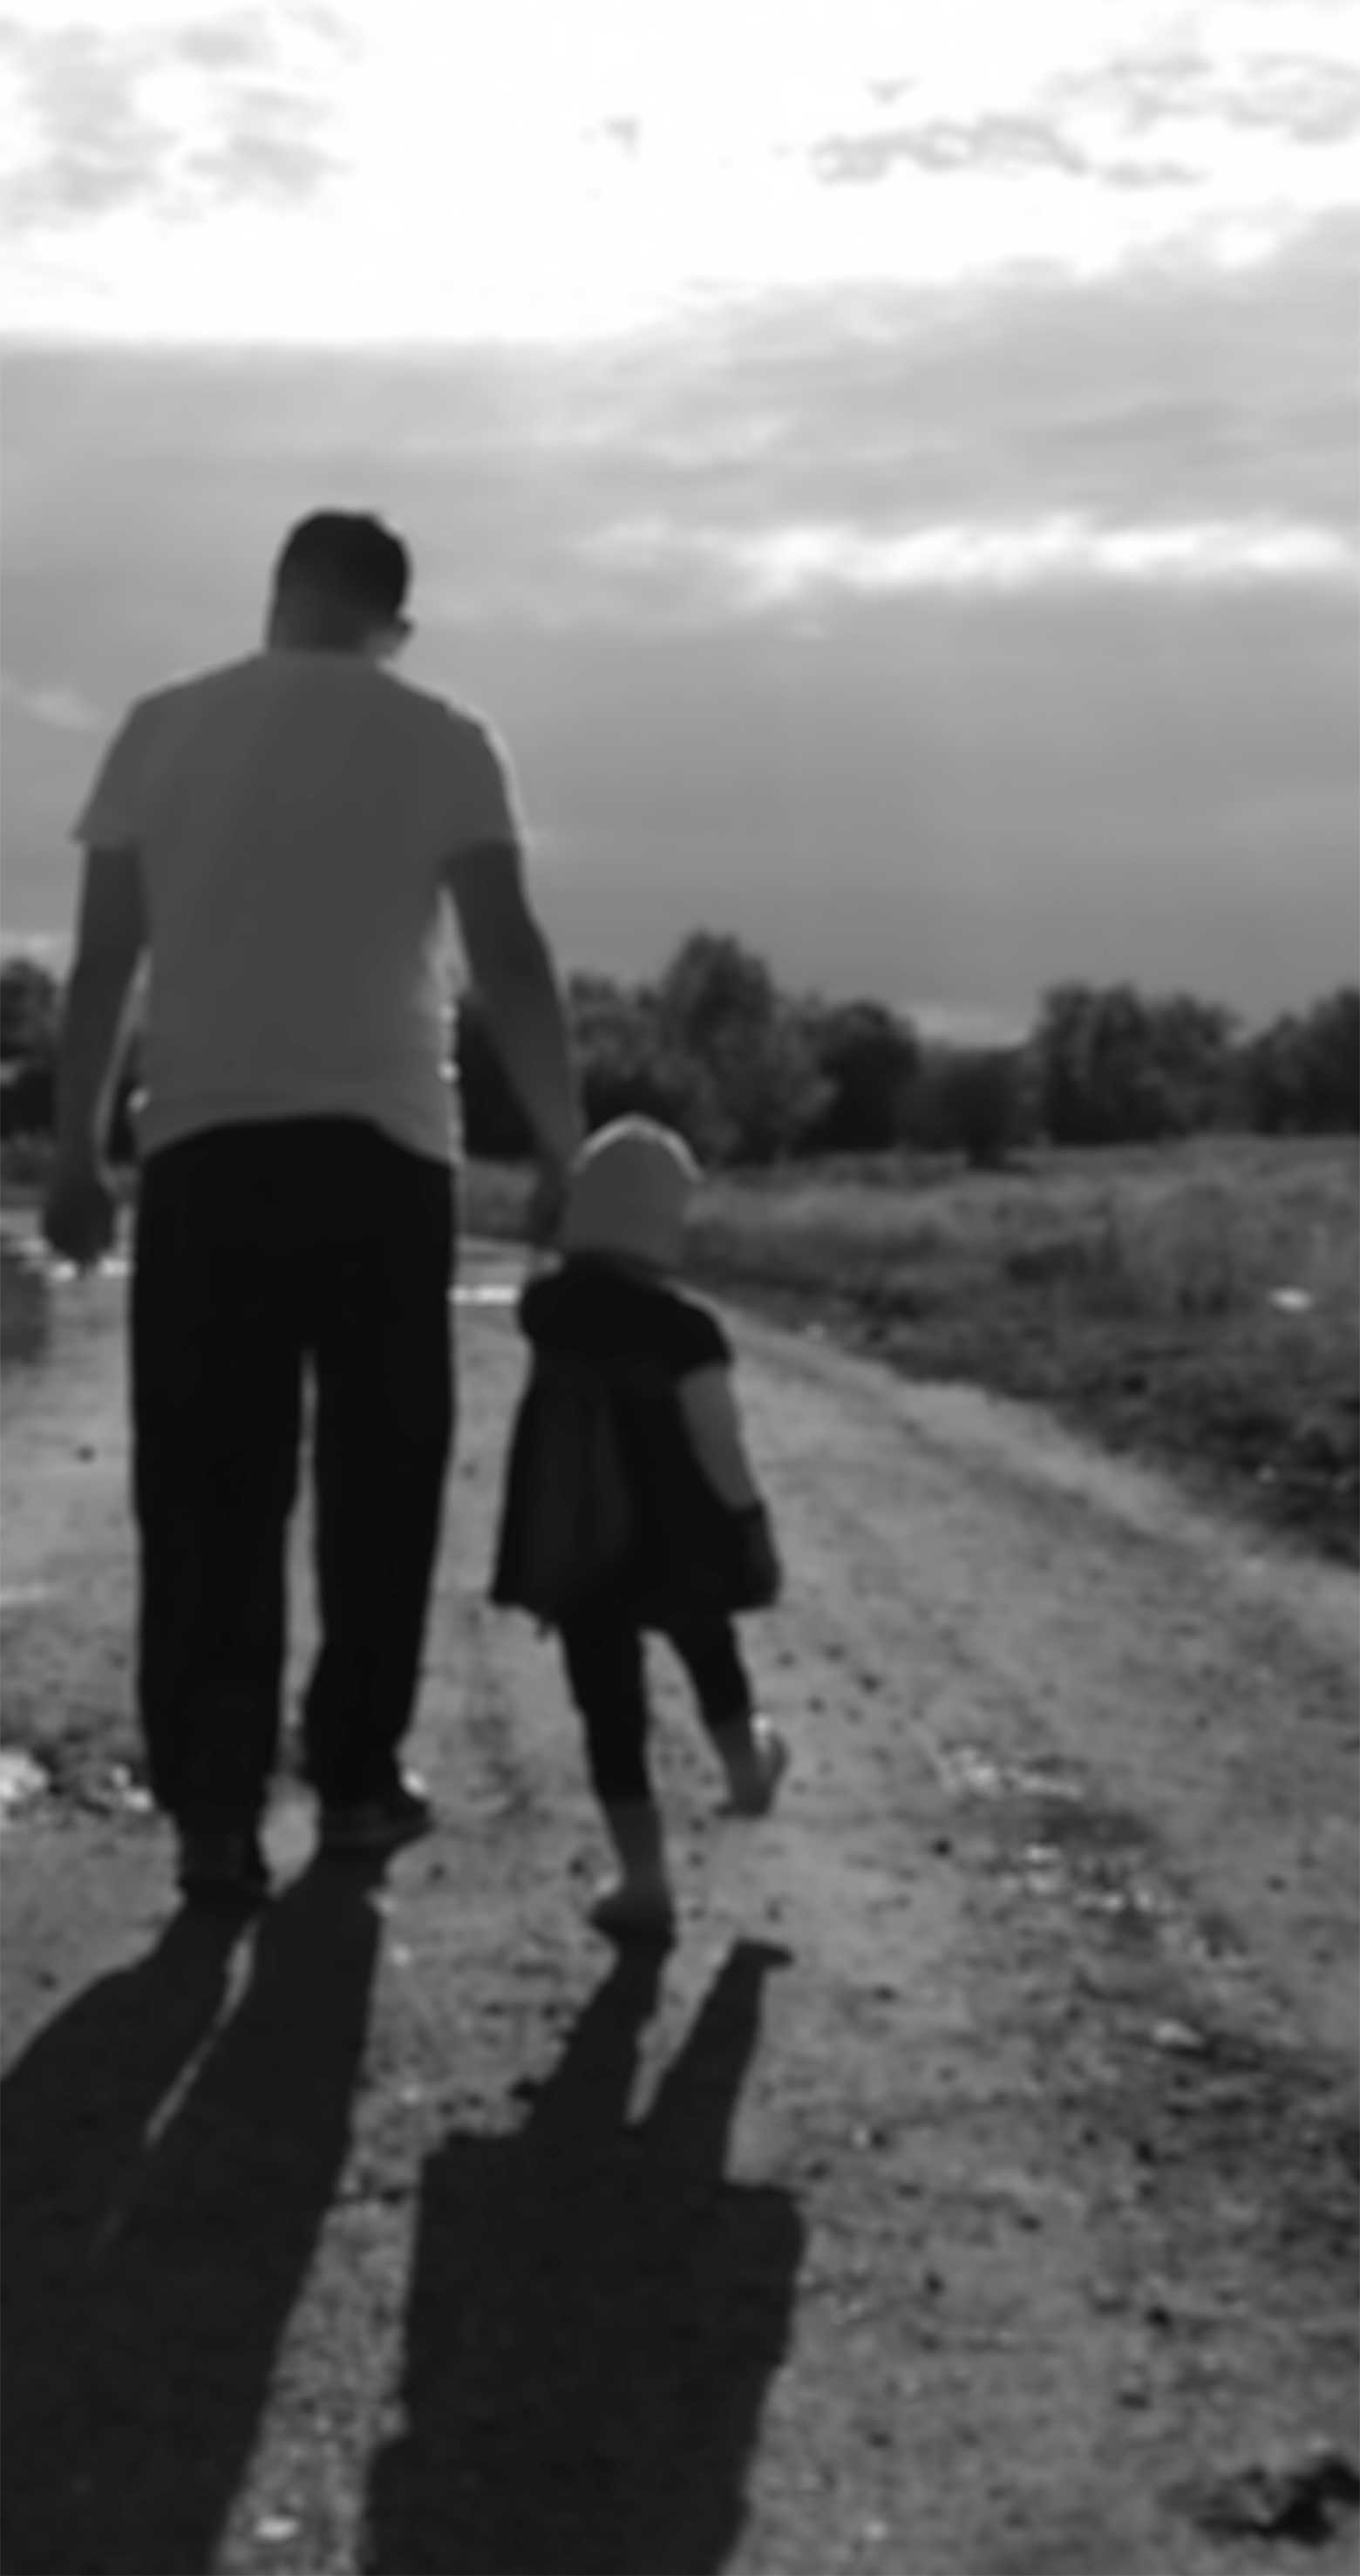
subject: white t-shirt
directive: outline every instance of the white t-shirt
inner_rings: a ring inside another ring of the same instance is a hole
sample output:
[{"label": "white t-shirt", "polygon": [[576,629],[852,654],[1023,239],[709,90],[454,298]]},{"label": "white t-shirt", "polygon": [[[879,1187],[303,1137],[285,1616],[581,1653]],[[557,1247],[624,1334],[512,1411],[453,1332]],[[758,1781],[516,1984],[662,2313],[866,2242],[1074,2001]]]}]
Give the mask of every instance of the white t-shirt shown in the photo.
[{"label": "white t-shirt", "polygon": [[73,836],[92,848],[137,846],[149,932],[150,969],[143,1048],[145,1094],[139,1132],[145,1152],[221,1124],[332,1113],[362,1116],[417,1153],[446,1160],[457,1154],[457,1111],[450,1056],[449,914],[441,871],[458,849],[519,840],[506,768],[481,724],[358,655],[270,649],[138,700],[111,746]]}]

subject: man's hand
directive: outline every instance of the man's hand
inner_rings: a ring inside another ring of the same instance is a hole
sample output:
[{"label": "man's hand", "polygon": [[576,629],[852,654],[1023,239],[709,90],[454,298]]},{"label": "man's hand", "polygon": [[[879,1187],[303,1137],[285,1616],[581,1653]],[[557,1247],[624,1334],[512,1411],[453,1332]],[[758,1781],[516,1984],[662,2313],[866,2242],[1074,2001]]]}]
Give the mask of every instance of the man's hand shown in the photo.
[{"label": "man's hand", "polygon": [[535,1250],[551,1249],[556,1243],[565,1210],[569,1176],[568,1167],[555,1159],[541,1161],[526,1211],[525,1228],[527,1241]]},{"label": "man's hand", "polygon": [[527,897],[519,848],[508,841],[462,849],[446,864],[445,881],[452,896],[467,961],[494,1048],[535,1140],[542,1169],[530,1219],[534,1240],[546,1244],[560,1218],[566,1171],[583,1140],[584,1129],[566,1014],[551,953]]},{"label": "man's hand", "polygon": [[118,1204],[115,1192],[102,1168],[93,1160],[59,1162],[55,1167],[43,1203],[43,1231],[53,1252],[83,1271],[97,1267],[113,1248],[117,1231]]},{"label": "man's hand", "polygon": [[44,1202],[44,1231],[53,1250],[82,1269],[95,1268],[113,1246],[118,1205],[101,1160],[129,993],[146,941],[138,852],[133,845],[94,846],[87,852],[75,957],[65,991],[57,1066],[56,1150],[52,1175]]}]

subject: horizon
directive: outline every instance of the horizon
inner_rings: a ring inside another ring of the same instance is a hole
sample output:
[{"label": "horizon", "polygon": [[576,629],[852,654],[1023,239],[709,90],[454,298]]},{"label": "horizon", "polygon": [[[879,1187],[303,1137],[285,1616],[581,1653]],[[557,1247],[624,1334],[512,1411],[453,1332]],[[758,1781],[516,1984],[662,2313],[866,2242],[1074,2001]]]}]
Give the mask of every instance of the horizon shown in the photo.
[{"label": "horizon", "polygon": [[[108,0],[98,17],[22,0],[0,31],[11,108],[4,305],[3,946],[68,937],[79,859],[64,837],[104,743],[130,698],[186,670],[256,649],[269,567],[288,522],[315,506],[377,507],[413,545],[417,634],[406,675],[485,712],[510,753],[540,909],[569,969],[641,980],[696,926],[729,931],[768,958],[779,982],[977,1025],[1028,1024],[1043,987],[1067,979],[1194,991],[1262,1021],[1333,989],[1357,947],[1355,399],[1343,366],[1357,273],[1354,157],[1360,78],[1326,0],[1200,0],[1173,15],[1145,0],[1094,13],[1043,0],[1007,16],[969,0],[949,20],[847,0],[776,20],[760,0],[654,8],[645,29],[594,0],[312,8],[258,14],[186,0]],[[525,46],[551,73],[525,89]]]},{"label": "horizon", "polygon": [[[778,983],[776,988],[785,1002],[829,1007],[879,1001],[926,1044],[966,1051],[1002,1051],[1026,1044],[1035,1034],[1049,985],[1038,993],[1029,1016],[958,1005],[924,1003],[845,987],[832,991],[807,982],[796,989]],[[69,968],[71,934],[8,934],[0,926],[0,968],[15,960],[29,960],[48,969],[60,984]],[[624,995],[655,986],[676,954],[677,942],[633,975],[609,976],[593,961],[563,957],[559,960],[564,986],[586,979],[603,979]],[[1232,1011],[1220,994],[1172,983],[1134,988],[1149,1005],[1183,998]],[[1306,1017],[1312,1007],[1331,1001],[1338,991],[1355,989],[1358,977],[1353,969],[1293,1006],[1295,1015]],[[1248,1040],[1291,1013],[1280,1011],[1259,1015],[1233,1013],[1233,1040]],[[709,924],[696,923],[687,937],[714,935]]]}]

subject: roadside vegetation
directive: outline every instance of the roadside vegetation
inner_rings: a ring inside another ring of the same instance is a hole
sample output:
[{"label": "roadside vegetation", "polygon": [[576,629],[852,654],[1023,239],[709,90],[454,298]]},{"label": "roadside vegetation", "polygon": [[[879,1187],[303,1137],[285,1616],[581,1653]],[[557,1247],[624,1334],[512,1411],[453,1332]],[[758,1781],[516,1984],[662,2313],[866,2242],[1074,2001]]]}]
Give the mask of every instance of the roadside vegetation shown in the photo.
[{"label": "roadside vegetation", "polygon": [[[885,1156],[711,1177],[692,1226],[693,1277],[788,1324],[869,1352],[910,1376],[969,1380],[1011,1397],[1039,1401],[1109,1445],[1170,1464],[1187,1483],[1337,1559],[1355,1561],[1360,1493],[1360,1199],[1354,1147],[1344,1141],[1211,1136],[1157,1149],[1039,1150],[1005,1173],[980,1175],[944,1158]],[[521,1226],[525,1180],[515,1167],[471,1167],[463,1220],[472,1232],[515,1235]]]},{"label": "roadside vegetation", "polygon": [[[730,939],[696,933],[651,987],[578,977],[569,998],[591,1123],[636,1109],[668,1119],[688,1135],[710,1171],[692,1229],[695,1277],[795,1325],[863,1347],[909,1375],[959,1378],[1047,1406],[1113,1446],[1149,1455],[1328,1555],[1355,1560],[1360,1486],[1360,994],[1350,987],[1252,1034],[1212,1003],[1067,984],[1048,993],[1023,1044],[986,1050],[932,1047],[882,1004],[783,995],[763,963]],[[59,987],[35,960],[0,964],[7,1194],[32,1192],[47,1160]],[[512,1236],[523,1231],[527,1141],[474,1002],[460,1014],[457,1051],[471,1155],[462,1218],[468,1232]],[[129,1157],[136,1046],[120,1095],[115,1148]],[[10,1324],[19,1330],[26,1310],[10,1288]]]}]

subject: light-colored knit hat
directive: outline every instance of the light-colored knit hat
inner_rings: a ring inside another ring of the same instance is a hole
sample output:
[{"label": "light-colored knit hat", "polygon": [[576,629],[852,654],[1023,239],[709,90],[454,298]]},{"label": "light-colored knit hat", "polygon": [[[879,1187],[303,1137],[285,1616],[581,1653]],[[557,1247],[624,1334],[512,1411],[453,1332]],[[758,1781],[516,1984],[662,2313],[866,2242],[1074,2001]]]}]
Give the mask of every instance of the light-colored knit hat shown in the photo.
[{"label": "light-colored knit hat", "polygon": [[663,1270],[676,1268],[681,1254],[685,1216],[701,1170],[681,1136],[649,1119],[631,1115],[613,1122],[588,1138],[573,1167],[560,1239],[563,1252],[614,1254],[639,1260]]}]

